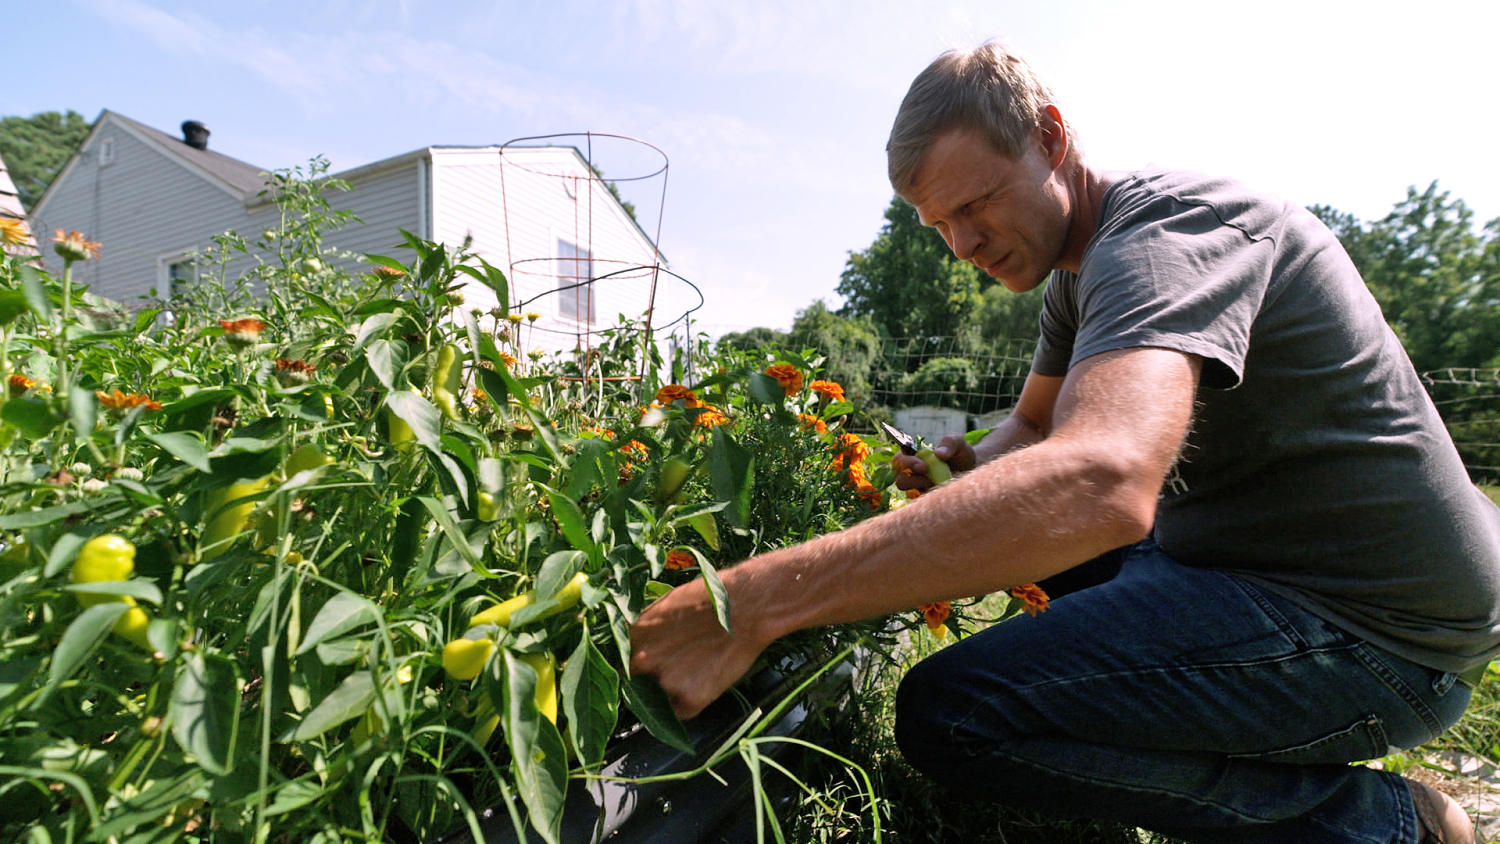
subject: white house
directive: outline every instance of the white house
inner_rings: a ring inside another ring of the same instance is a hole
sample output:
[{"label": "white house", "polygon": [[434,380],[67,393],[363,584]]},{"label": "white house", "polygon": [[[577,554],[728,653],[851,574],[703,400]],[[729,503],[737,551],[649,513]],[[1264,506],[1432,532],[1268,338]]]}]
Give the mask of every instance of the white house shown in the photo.
[{"label": "white house", "polygon": [[[429,146],[331,175],[349,182],[354,190],[326,194],[335,210],[350,210],[363,221],[326,235],[328,247],[364,254],[385,254],[405,260],[399,230],[454,246],[471,236],[473,249],[510,278],[512,309],[539,313],[529,346],[560,350],[589,344],[592,333],[616,325],[620,314],[640,319],[654,301],[652,325],[660,330],[700,302],[697,292],[665,271],[665,258],[581,155],[571,146],[505,146],[475,147]],[[276,224],[278,211],[264,195],[265,173],[261,168],[208,149],[208,129],[191,120],[183,124],[183,136],[173,136],[105,109],[78,150],[30,213],[35,231],[77,230],[103,245],[100,257],[74,269],[96,294],[132,305],[194,279],[190,254],[208,247],[214,234],[234,229],[249,238]],[[476,283],[465,290],[467,304],[487,311],[496,304],[491,290]]]}]

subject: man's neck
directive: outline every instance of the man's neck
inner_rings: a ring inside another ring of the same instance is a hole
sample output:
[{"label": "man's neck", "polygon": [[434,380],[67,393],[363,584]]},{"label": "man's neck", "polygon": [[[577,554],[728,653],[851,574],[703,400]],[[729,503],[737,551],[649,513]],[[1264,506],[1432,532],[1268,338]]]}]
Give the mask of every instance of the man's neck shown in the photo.
[{"label": "man's neck", "polygon": [[1067,242],[1056,269],[1079,272],[1083,254],[1098,229],[1098,216],[1106,191],[1119,179],[1121,174],[1094,170],[1085,163],[1080,161],[1069,178],[1067,186],[1072,200],[1071,219]]}]

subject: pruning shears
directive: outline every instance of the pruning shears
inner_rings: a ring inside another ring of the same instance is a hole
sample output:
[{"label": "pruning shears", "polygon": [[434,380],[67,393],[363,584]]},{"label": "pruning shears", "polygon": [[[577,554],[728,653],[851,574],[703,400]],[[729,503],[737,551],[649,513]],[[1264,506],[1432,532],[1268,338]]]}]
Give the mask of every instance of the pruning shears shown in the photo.
[{"label": "pruning shears", "polygon": [[935,486],[951,479],[953,473],[947,463],[937,456],[931,448],[925,447],[918,449],[916,438],[881,420],[879,424],[882,430],[897,443],[902,453],[922,459],[928,470],[928,477]]}]

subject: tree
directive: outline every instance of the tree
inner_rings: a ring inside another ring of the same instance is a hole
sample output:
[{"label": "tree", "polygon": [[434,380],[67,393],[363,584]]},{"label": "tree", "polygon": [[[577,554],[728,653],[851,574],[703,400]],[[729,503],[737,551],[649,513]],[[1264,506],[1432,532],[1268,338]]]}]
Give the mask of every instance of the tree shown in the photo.
[{"label": "tree", "polygon": [[0,118],[0,157],[4,158],[22,204],[29,212],[90,131],[91,125],[77,112],[69,110],[63,113],[53,111],[38,113],[29,117],[11,116]]},{"label": "tree", "polygon": [[1409,187],[1407,197],[1385,217],[1370,224],[1322,205],[1311,208],[1334,231],[1364,278],[1419,372],[1452,367],[1487,367],[1500,365],[1500,219],[1493,220],[1481,229],[1476,229],[1471,209],[1432,182],[1423,192]]},{"label": "tree", "polygon": [[980,304],[982,291],[992,282],[977,268],[954,257],[939,234],[921,224],[915,209],[899,197],[894,198],[885,213],[886,222],[875,240],[866,250],[850,253],[836,291],[846,300],[839,313],[845,316],[868,316],[885,335],[893,337],[950,336],[958,334],[970,311]]},{"label": "tree", "polygon": [[872,389],[882,367],[880,335],[869,317],[843,317],[828,309],[820,298],[796,314],[789,336],[793,344],[816,348],[826,356],[824,363],[825,377],[837,382],[844,388],[846,396],[857,404],[864,404],[870,400]]}]

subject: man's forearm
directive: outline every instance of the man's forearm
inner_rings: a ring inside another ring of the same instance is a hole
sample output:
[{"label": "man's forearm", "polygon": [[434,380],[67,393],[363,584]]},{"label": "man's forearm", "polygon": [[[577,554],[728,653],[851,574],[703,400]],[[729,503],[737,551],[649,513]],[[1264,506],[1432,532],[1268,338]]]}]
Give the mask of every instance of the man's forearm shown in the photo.
[{"label": "man's forearm", "polygon": [[1070,443],[1052,443],[999,457],[897,511],[834,534],[754,558],[722,573],[734,616],[759,627],[751,635],[766,642],[799,629],[868,618],[960,595],[978,595],[1041,579],[1105,551],[1140,538],[1146,528],[1110,503],[1110,472],[1100,473],[1086,451]]}]

